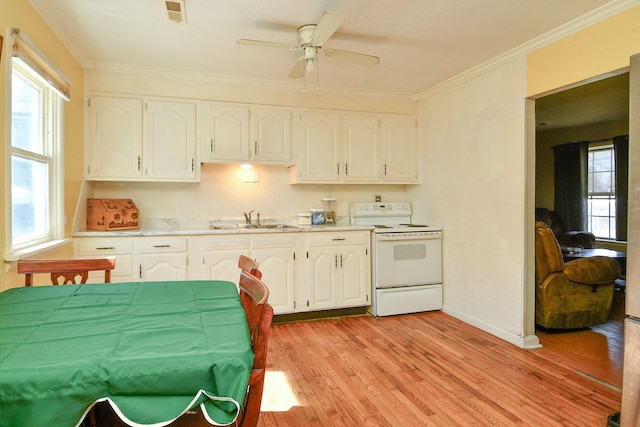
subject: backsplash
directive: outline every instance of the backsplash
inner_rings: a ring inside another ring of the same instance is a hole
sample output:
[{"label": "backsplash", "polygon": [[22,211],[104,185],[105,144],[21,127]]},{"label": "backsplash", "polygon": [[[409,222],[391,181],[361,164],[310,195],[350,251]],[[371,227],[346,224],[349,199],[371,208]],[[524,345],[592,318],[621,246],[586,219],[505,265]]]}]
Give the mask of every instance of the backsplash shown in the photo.
[{"label": "backsplash", "polygon": [[[166,218],[189,219],[236,219],[244,222],[243,213],[253,210],[265,220],[272,218],[295,220],[298,212],[306,212],[312,208],[322,207],[321,198],[326,197],[336,197],[336,215],[348,223],[349,207],[352,202],[374,201],[375,195],[382,195],[382,201],[406,201],[405,185],[329,185],[315,184],[293,185],[289,184],[289,172],[286,167],[278,166],[258,165],[251,169],[251,174],[259,176],[259,182],[245,183],[246,170],[241,169],[237,164],[203,164],[201,170],[201,183],[107,182],[86,182],[83,197],[133,199],[140,211],[142,220]],[[80,200],[76,217],[74,231],[81,231],[86,207],[86,200]]]}]

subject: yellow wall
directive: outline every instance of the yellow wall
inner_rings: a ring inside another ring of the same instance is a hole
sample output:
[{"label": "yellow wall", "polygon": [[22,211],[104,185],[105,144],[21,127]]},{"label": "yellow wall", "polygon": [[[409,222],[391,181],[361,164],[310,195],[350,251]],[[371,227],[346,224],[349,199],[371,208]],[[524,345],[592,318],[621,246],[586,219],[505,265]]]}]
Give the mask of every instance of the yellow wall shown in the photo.
[{"label": "yellow wall", "polygon": [[[83,119],[84,73],[82,68],[27,1],[29,0],[0,0],[0,33],[4,38],[0,68],[0,97],[6,102],[0,102],[0,137],[3,142],[3,148],[0,152],[0,161],[3,173],[7,173],[5,166],[8,161],[6,148],[9,143],[8,138],[9,126],[6,109],[7,91],[7,58],[11,51],[7,34],[7,28],[19,28],[71,81],[71,102],[65,103],[64,138],[64,160],[65,182],[64,188],[65,196],[64,206],[68,221],[66,226],[65,235],[70,238],[75,209],[82,181],[83,153]],[[0,226],[3,232],[0,233],[0,246],[4,255],[8,246],[4,227],[6,223],[7,197],[5,185],[8,176],[4,174],[0,188]],[[10,287],[21,286],[24,279],[16,274],[14,264],[4,263],[4,267],[0,272],[0,291]],[[65,256],[69,254],[69,249],[65,248],[58,254],[50,254]]]},{"label": "yellow wall", "polygon": [[629,66],[629,57],[640,52],[640,5],[628,10],[544,47],[527,55],[527,96],[531,97],[591,79]]}]

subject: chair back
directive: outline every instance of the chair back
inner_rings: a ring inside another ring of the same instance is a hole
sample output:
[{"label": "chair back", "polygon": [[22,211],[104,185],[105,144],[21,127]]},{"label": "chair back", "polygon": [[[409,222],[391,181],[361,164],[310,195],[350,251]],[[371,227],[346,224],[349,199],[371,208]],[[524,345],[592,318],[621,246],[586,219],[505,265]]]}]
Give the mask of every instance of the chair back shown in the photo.
[{"label": "chair back", "polygon": [[[115,256],[101,258],[73,259],[49,259],[45,260],[27,259],[18,261],[17,272],[20,274],[25,274],[25,286],[33,286],[33,275],[41,273],[49,273],[51,277],[51,281],[53,285],[66,284],[86,283],[89,271],[97,271],[104,270],[104,283],[110,283],[111,272],[115,267]],[[76,278],[80,278],[80,282],[76,282]],[[62,282],[58,283],[60,278],[62,278]]]},{"label": "chair back", "polygon": [[545,223],[541,221],[536,221],[535,226],[535,255],[536,275],[537,281],[541,282],[551,273],[564,270],[564,262],[562,252],[559,244],[551,228]]},{"label": "chair back", "polygon": [[[247,321],[251,339],[252,349],[255,355],[253,367],[249,379],[247,392],[241,412],[236,421],[236,427],[256,427],[259,417],[265,378],[268,341],[273,315],[273,309],[268,303],[269,291],[267,287],[260,279],[262,275],[257,268],[257,263],[241,255],[238,266],[242,269],[239,282],[240,297]],[[251,273],[252,271],[260,276],[259,277]]]},{"label": "chair back", "polygon": [[243,271],[250,273],[259,279],[263,278],[262,277],[262,273],[258,269],[258,262],[244,255],[240,255],[238,263],[238,267]]}]

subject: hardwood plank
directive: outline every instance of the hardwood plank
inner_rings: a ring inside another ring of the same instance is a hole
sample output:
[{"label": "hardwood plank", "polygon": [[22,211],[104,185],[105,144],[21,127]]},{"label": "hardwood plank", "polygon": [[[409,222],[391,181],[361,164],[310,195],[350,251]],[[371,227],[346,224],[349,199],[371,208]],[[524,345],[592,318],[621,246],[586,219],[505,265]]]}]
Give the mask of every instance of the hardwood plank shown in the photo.
[{"label": "hardwood plank", "polygon": [[260,426],[322,425],[343,426],[449,426],[454,425],[605,426],[607,416],[620,408],[620,393],[567,367],[540,356],[534,351],[523,350],[468,325],[441,312],[432,312],[382,318],[362,316],[276,324],[272,328],[268,360],[268,371],[282,373],[279,378],[286,378],[291,393],[279,392],[280,396],[293,395],[298,402],[286,412],[271,411],[265,402],[278,402],[278,395],[272,395],[271,377],[267,376]]}]

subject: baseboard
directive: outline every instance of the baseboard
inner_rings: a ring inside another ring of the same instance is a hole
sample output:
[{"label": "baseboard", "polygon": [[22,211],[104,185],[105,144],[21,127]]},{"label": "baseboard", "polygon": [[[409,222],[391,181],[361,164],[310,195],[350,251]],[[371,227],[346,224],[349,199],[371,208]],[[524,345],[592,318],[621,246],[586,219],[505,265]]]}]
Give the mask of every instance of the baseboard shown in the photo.
[{"label": "baseboard", "polygon": [[526,336],[524,337],[497,327],[491,324],[445,305],[443,308],[443,312],[462,321],[499,338],[524,349],[532,349],[542,347],[537,336],[533,335]]}]

